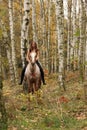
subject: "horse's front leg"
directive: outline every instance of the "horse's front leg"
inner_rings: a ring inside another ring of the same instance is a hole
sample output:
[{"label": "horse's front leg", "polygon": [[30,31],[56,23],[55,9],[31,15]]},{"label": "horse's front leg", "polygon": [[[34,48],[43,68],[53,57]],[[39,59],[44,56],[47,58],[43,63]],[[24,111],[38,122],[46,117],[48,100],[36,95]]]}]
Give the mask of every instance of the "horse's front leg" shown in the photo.
[{"label": "horse's front leg", "polygon": [[39,78],[36,82],[35,87],[35,91],[37,91],[40,87],[40,85]]},{"label": "horse's front leg", "polygon": [[29,78],[28,80],[28,93],[32,92],[31,91],[31,84]]}]

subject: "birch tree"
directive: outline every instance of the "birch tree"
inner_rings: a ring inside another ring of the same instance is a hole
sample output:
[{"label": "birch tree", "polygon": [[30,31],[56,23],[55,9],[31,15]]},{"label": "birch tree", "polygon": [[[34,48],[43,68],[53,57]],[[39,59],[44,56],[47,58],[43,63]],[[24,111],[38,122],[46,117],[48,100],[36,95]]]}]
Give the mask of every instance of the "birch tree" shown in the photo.
[{"label": "birch tree", "polygon": [[37,32],[36,25],[37,27],[36,22],[36,12],[35,8],[36,10],[35,0],[32,0],[32,25],[33,37],[33,42],[34,40],[37,44],[38,43]]},{"label": "birch tree", "polygon": [[56,10],[57,24],[57,28],[58,42],[58,54],[59,58],[58,56],[59,60],[59,71],[58,75],[59,79],[59,86],[64,88],[65,91],[64,77],[64,22],[63,24],[64,20],[64,14],[63,10],[64,12],[63,7],[63,0],[56,0]]},{"label": "birch tree", "polygon": [[30,3],[30,0],[24,0],[24,13],[22,26],[21,35],[21,52],[22,64],[24,68],[25,64],[25,59],[26,61],[25,57],[25,53],[26,45],[28,42],[28,38],[29,24],[29,19],[30,5],[29,7]]},{"label": "birch tree", "polygon": [[18,78],[17,67],[16,52],[15,43],[15,38],[14,29],[14,25],[13,21],[14,23],[13,12],[13,0],[8,0],[9,12],[9,19],[10,31],[11,41],[12,55],[12,59],[14,70],[15,78],[16,84],[18,82]]}]

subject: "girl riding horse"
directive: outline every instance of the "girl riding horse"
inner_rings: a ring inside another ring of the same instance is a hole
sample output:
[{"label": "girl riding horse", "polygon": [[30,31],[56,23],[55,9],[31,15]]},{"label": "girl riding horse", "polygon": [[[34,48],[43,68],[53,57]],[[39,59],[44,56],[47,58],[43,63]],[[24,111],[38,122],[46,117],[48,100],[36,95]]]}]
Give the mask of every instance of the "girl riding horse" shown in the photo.
[{"label": "girl riding horse", "polygon": [[39,60],[39,48],[38,50],[36,42],[32,41],[30,44],[30,48],[28,49],[26,59],[27,61],[25,66],[22,71],[21,76],[21,80],[19,84],[20,86],[22,83],[24,78],[25,72],[27,65],[30,61],[30,53],[35,52],[36,52],[37,55],[36,60],[36,64],[37,64],[39,68],[41,73],[41,78],[44,86],[45,85],[46,85],[44,77],[44,73],[43,69],[38,60]]}]

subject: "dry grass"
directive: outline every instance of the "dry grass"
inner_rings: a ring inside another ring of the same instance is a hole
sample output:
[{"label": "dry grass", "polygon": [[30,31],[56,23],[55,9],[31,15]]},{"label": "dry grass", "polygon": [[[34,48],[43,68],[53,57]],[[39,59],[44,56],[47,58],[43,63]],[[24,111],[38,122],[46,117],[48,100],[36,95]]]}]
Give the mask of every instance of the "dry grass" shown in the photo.
[{"label": "dry grass", "polygon": [[[84,96],[83,85],[78,82],[69,82],[66,86],[66,90],[68,90],[64,92],[62,88],[61,90],[58,85],[57,79],[57,75],[55,74],[53,75],[48,76],[50,77],[46,77],[46,81],[47,85],[46,86],[42,86],[42,89],[37,93],[33,95],[25,94],[23,93],[22,86],[17,86],[11,87],[9,82],[5,81],[4,84],[4,90],[3,90],[5,102],[6,102],[6,107],[8,115],[8,130],[86,130],[87,126],[87,108],[86,104],[84,100]],[[71,75],[72,78],[73,76],[73,74],[69,74]],[[70,77],[69,75],[68,80]],[[77,72],[76,75],[77,77]]]}]

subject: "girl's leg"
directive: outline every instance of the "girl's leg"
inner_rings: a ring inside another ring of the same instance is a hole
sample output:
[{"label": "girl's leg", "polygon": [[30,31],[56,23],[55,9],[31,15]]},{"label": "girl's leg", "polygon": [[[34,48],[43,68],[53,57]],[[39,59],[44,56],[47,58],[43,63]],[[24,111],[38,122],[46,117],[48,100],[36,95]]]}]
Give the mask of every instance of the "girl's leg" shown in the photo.
[{"label": "girl's leg", "polygon": [[21,82],[20,80],[19,85],[21,85],[23,81],[25,73],[26,68],[28,63],[26,61],[26,64],[24,68],[22,69],[21,76]]},{"label": "girl's leg", "polygon": [[19,84],[20,85],[21,85],[23,81],[26,68],[26,66],[22,69],[21,76],[21,80]]},{"label": "girl's leg", "polygon": [[44,85],[46,85],[44,77],[44,72],[42,67],[38,61],[36,61],[36,63],[40,69],[42,81]]}]

